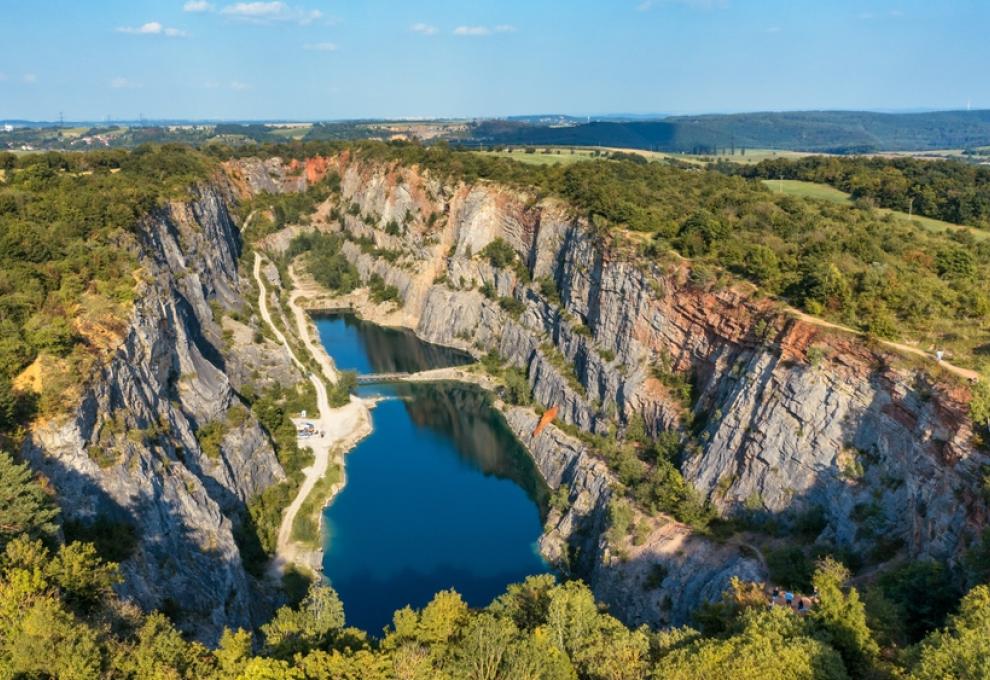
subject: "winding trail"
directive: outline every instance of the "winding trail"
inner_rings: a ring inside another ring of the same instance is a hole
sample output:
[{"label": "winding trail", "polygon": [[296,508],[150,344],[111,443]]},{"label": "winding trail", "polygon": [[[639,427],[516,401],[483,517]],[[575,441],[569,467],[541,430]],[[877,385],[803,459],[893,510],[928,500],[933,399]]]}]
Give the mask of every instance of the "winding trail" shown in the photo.
[{"label": "winding trail", "polygon": [[[301,507],[318,482],[327,472],[333,451],[340,455],[372,430],[368,408],[364,401],[352,395],[348,405],[335,409],[331,408],[325,383],[299,360],[285,336],[273,322],[268,306],[267,293],[261,271],[263,259],[256,251],[253,272],[259,287],[259,308],[262,318],[285,348],[296,365],[308,378],[316,389],[319,419],[309,419],[323,435],[300,440],[300,445],[310,448],[314,453],[314,463],[303,470],[304,479],[296,496],[285,510],[279,528],[276,551],[270,567],[270,573],[277,577],[291,564],[303,564],[313,569],[319,569],[318,559],[314,560],[314,552],[294,542],[291,537],[294,521]],[[316,352],[309,334],[304,312],[293,303],[292,307],[304,344],[321,366],[328,379],[335,383],[337,378],[336,371],[328,361],[324,352]]]},{"label": "winding trail", "polygon": [[[981,378],[977,371],[957,366],[944,360],[938,361],[934,355],[915,346],[884,339],[877,339],[880,345],[906,353],[921,357],[930,361],[936,362],[936,365],[968,381],[977,381]],[[803,321],[821,327],[834,329],[860,336],[866,336],[864,332],[842,325],[827,321],[819,317],[810,315],[790,306],[787,311],[794,316]]]}]

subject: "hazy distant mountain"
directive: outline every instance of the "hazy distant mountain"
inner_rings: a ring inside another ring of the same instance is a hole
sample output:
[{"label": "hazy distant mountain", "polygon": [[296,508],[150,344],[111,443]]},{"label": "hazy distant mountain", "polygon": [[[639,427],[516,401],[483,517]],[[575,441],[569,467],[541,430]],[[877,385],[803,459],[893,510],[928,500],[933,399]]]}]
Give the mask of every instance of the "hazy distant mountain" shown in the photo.
[{"label": "hazy distant mountain", "polygon": [[774,112],[673,116],[657,121],[598,121],[565,127],[526,124],[522,122],[494,121],[478,124],[473,131],[475,139],[492,143],[594,145],[678,151],[697,151],[734,146],[841,152],[861,152],[887,150],[913,150],[974,147],[990,144],[990,110],[910,113],[885,113],[841,111]]}]

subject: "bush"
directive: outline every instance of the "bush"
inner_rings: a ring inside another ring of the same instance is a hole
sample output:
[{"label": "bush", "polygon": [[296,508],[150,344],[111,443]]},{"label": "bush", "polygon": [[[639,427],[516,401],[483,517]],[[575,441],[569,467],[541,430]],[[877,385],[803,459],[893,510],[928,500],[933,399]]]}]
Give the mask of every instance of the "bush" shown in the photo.
[{"label": "bush", "polygon": [[506,241],[499,237],[493,240],[480,251],[480,255],[488,259],[493,267],[502,268],[506,267],[513,263],[516,259],[516,252]]},{"label": "bush", "polygon": [[357,373],[354,371],[342,371],[338,373],[338,381],[328,393],[328,398],[331,407],[338,408],[349,404],[351,393],[357,388]]},{"label": "bush", "polygon": [[204,424],[196,429],[195,434],[201,449],[206,456],[212,460],[218,460],[221,455],[221,444],[224,437],[226,435],[227,429],[222,421],[216,420]]},{"label": "bush", "polygon": [[513,318],[518,319],[525,310],[525,304],[513,297],[502,296],[498,300],[499,306],[513,317]]},{"label": "bush", "polygon": [[398,289],[392,285],[387,285],[384,280],[379,274],[376,273],[371,275],[368,283],[370,299],[377,303],[400,300]]}]

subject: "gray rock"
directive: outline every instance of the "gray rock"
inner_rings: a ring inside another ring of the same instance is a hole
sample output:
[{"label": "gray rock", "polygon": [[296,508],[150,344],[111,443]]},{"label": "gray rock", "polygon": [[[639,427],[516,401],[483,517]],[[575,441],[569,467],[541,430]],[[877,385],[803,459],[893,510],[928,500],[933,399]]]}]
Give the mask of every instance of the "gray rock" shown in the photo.
[{"label": "gray rock", "polygon": [[[246,502],[284,476],[267,436],[239,401],[228,378],[227,367],[240,361],[237,343],[226,351],[209,300],[228,307],[243,304],[238,275],[239,235],[228,214],[223,188],[206,188],[190,204],[173,204],[139,223],[140,261],[148,276],[138,293],[126,335],[110,360],[89,380],[80,404],[66,418],[38,426],[25,441],[24,455],[53,482],[65,519],[89,523],[101,518],[132,525],[138,540],[134,554],[120,565],[124,580],[118,591],[147,610],[165,608],[178,615],[180,628],[207,642],[215,642],[224,627],[252,627],[256,585],[245,571],[233,532],[244,515]],[[201,450],[194,432],[204,422],[227,419],[233,407],[243,416],[224,436],[219,458],[211,461]],[[283,350],[273,345],[268,351],[276,355]],[[237,364],[239,372],[250,372],[244,364]]]}]

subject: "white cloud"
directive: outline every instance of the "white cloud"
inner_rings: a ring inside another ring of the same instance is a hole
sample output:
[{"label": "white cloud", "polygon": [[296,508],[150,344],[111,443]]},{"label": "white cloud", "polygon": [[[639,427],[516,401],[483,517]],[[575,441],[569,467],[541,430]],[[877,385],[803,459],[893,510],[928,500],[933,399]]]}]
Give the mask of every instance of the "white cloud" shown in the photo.
[{"label": "white cloud", "polygon": [[197,13],[213,11],[214,7],[211,3],[204,0],[188,0],[183,6],[183,11],[186,12]]},{"label": "white cloud", "polygon": [[122,27],[118,28],[118,32],[137,34],[160,34],[164,28],[160,22],[152,21],[153,22],[148,22],[139,27]]},{"label": "white cloud", "polygon": [[303,48],[310,51],[331,52],[336,51],[338,48],[336,44],[331,42],[321,42],[317,43],[304,44]]},{"label": "white cloud", "polygon": [[728,5],[730,0],[642,0],[636,7],[637,11],[645,12],[650,10],[663,4],[677,4],[691,8],[704,10],[717,9],[725,9]]},{"label": "white cloud", "polygon": [[484,26],[458,26],[453,31],[454,35],[463,36],[486,36],[490,34],[491,30]]},{"label": "white cloud", "polygon": [[140,84],[134,82],[124,77],[114,77],[109,84],[112,89],[128,89],[139,88]]},{"label": "white cloud", "polygon": [[7,80],[7,76],[5,73],[1,72],[0,73],[0,82],[5,81]]},{"label": "white cloud", "polygon": [[235,80],[231,82],[229,86],[231,90],[238,91],[243,91],[251,89],[251,85]]},{"label": "white cloud", "polygon": [[490,35],[493,33],[511,33],[517,30],[515,26],[508,24],[500,24],[493,27],[483,26],[459,26],[453,30],[453,34],[459,36],[464,36],[481,37]]},{"label": "white cloud", "polygon": [[239,2],[226,6],[221,10],[222,14],[238,19],[255,23],[290,22],[302,25],[307,25],[324,16],[320,10],[310,10],[299,7],[292,7],[281,1],[273,1],[269,2],[258,1],[254,2]]},{"label": "white cloud", "polygon": [[898,9],[893,9],[889,11],[889,15],[892,17],[900,17],[904,16],[904,12]]},{"label": "white cloud", "polygon": [[766,29],[767,34],[768,33],[779,33],[782,29],[778,26],[771,26]]},{"label": "white cloud", "polygon": [[22,77],[22,82],[26,84],[33,84],[37,83],[38,79],[37,75],[33,73],[25,73]]},{"label": "white cloud", "polygon": [[117,31],[123,33],[139,35],[163,35],[167,37],[187,37],[187,33],[179,29],[163,26],[159,21],[151,21],[136,27],[119,27]]},{"label": "white cloud", "polygon": [[410,31],[424,35],[435,35],[438,31],[438,27],[420,22],[415,24],[410,27]]},{"label": "white cloud", "polygon": [[874,18],[874,14],[871,12],[862,12],[858,17],[862,20],[870,20]]}]

